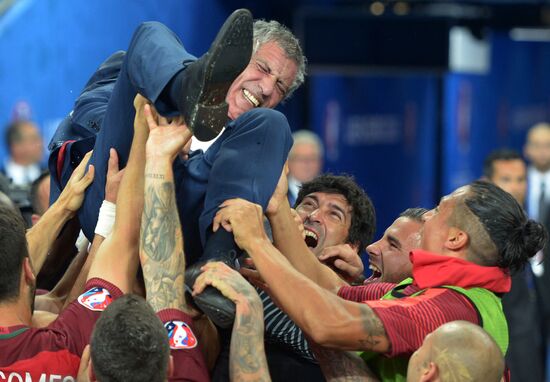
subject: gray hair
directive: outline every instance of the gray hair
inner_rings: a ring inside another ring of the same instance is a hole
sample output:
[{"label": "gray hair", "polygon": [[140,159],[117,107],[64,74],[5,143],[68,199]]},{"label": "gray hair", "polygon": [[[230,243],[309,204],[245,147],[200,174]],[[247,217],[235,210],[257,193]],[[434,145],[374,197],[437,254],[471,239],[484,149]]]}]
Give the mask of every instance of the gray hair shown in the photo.
[{"label": "gray hair", "polygon": [[296,76],[287,93],[285,99],[290,97],[291,95],[304,81],[306,73],[306,59],[303,53],[298,40],[287,27],[274,20],[269,21],[261,20],[254,20],[253,29],[254,42],[253,55],[261,45],[271,41],[276,42],[282,49],[288,58],[293,60],[297,64],[298,68]]},{"label": "gray hair", "polygon": [[302,129],[303,130],[298,130],[292,134],[294,145],[293,147],[299,144],[305,143],[306,144],[310,144],[314,146],[318,149],[319,155],[322,158],[324,154],[324,146],[321,140],[317,134],[311,131]]}]

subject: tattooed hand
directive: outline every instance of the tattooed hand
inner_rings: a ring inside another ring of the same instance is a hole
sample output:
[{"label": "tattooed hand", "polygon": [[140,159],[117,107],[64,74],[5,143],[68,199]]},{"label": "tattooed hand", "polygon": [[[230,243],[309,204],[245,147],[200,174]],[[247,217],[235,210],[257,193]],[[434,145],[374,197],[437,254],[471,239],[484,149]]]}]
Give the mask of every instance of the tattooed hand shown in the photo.
[{"label": "tattooed hand", "polygon": [[195,282],[193,294],[200,294],[206,286],[212,286],[218,289],[226,297],[236,303],[236,315],[231,338],[230,353],[230,381],[270,381],[270,377],[265,354],[263,333],[264,333],[263,305],[255,289],[236,271],[221,262],[211,262],[202,267],[203,272]]},{"label": "tattooed hand", "polygon": [[210,262],[201,267],[202,273],[195,282],[193,295],[200,294],[206,287],[210,285],[219,290],[223,295],[237,304],[245,302],[262,305],[256,290],[237,272],[222,262]]}]

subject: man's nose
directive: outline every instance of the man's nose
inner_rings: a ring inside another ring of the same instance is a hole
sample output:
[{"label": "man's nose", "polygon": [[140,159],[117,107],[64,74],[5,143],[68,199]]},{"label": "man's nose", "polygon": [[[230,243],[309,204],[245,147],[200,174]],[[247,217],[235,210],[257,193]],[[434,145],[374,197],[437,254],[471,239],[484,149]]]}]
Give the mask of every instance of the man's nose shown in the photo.
[{"label": "man's nose", "polygon": [[263,95],[268,96],[272,94],[275,88],[277,81],[277,77],[272,74],[266,74],[262,80],[261,86]]},{"label": "man's nose", "polygon": [[308,218],[309,220],[318,221],[320,220],[322,214],[320,208],[318,208],[314,210],[309,213]]}]

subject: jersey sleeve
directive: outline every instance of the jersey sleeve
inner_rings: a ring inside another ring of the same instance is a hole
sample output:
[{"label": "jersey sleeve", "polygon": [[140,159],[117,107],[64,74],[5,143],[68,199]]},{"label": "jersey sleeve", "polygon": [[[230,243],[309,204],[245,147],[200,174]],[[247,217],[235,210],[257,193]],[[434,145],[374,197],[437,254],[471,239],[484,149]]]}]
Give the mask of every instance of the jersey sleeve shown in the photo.
[{"label": "jersey sleeve", "polygon": [[192,317],[181,311],[176,309],[165,309],[157,313],[167,331],[170,347],[170,351],[173,358],[174,371],[172,376],[169,379],[170,382],[177,381],[189,381],[198,382],[209,381],[209,375],[205,360],[200,347],[199,340],[194,333]]},{"label": "jersey sleeve", "polygon": [[64,310],[59,315],[57,319],[46,328],[60,332],[65,335],[65,339],[68,349],[73,353],[81,356],[84,348],[89,342],[93,328],[102,311],[106,309],[111,302],[123,295],[122,291],[114,285],[102,279],[97,278],[93,278],[86,283],[83,293]]},{"label": "jersey sleeve", "polygon": [[391,345],[391,351],[385,355],[392,357],[403,354],[411,354],[421,346],[425,337],[441,325],[445,323],[457,320],[463,320],[479,324],[477,311],[469,300],[464,296],[456,291],[444,288],[432,288],[425,291],[419,295],[392,300],[364,301],[372,309],[382,322]]},{"label": "jersey sleeve", "polygon": [[357,302],[362,302],[372,300],[378,300],[384,296],[387,292],[394,288],[396,284],[390,283],[375,282],[373,283],[357,286],[344,286],[340,288],[338,292],[338,296],[346,300]]}]

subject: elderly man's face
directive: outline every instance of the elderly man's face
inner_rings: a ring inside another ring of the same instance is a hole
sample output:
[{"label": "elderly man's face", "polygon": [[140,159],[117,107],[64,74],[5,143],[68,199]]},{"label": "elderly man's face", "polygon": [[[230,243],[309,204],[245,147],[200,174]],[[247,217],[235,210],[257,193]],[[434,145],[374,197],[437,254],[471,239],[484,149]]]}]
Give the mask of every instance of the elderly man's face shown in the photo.
[{"label": "elderly man's face", "polygon": [[284,99],[296,77],[298,69],[296,62],[286,56],[282,48],[275,42],[270,41],[260,46],[252,57],[250,63],[245,69],[234,81],[230,88],[226,97],[226,101],[229,106],[228,117],[234,120],[245,112],[257,107],[274,108]]}]

